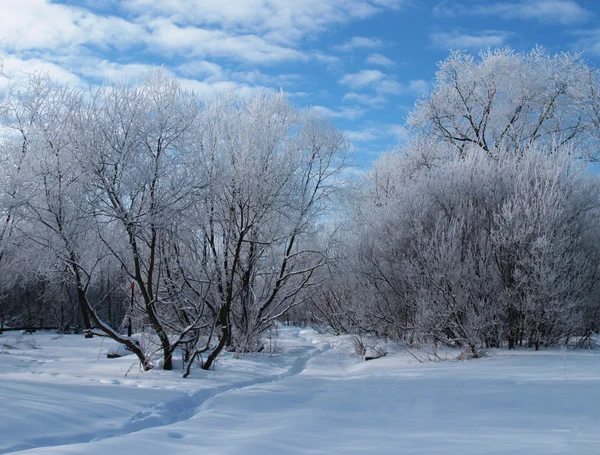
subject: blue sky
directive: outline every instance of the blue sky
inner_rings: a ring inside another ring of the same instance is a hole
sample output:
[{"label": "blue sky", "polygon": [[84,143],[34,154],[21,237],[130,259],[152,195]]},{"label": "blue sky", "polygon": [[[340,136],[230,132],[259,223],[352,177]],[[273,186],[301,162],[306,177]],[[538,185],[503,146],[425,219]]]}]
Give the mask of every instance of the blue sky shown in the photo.
[{"label": "blue sky", "polygon": [[216,90],[238,90],[246,93],[265,87],[284,90],[296,106],[312,108],[331,118],[339,128],[345,131],[355,147],[357,164],[366,166],[381,152],[397,144],[405,135],[402,125],[415,100],[434,82],[437,61],[445,59],[450,49],[464,49],[474,53],[486,48],[508,45],[518,50],[528,50],[539,44],[552,52],[569,51],[581,52],[591,65],[600,66],[600,0],[192,0],[0,0],[0,50],[6,71],[16,77],[43,68],[59,81],[86,88],[106,80],[121,81],[125,78],[133,79],[150,66],[163,65],[189,87],[204,96]]}]

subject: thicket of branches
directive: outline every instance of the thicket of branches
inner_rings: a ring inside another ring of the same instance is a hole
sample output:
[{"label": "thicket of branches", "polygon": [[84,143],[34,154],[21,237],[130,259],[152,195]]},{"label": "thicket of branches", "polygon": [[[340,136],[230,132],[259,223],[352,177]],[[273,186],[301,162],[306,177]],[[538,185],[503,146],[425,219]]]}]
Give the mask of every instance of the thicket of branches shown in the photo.
[{"label": "thicket of branches", "polygon": [[597,178],[561,151],[530,149],[515,155],[506,150],[500,159],[491,158],[474,148],[464,151],[460,158],[431,169],[414,170],[400,185],[393,186],[381,175],[400,175],[413,165],[411,158],[393,157],[394,168],[389,159],[377,165],[363,200],[355,206],[357,225],[347,236],[342,258],[331,271],[333,284],[312,300],[314,317],[334,327],[339,332],[370,333],[416,344],[430,342],[467,347],[475,355],[483,347],[523,345],[546,346],[590,336],[600,325],[600,281],[597,274],[600,257],[600,186]]},{"label": "thicket of branches", "polygon": [[261,350],[261,335],[273,321],[305,299],[317,282],[315,271],[328,261],[327,242],[316,242],[313,234],[329,208],[330,195],[340,186],[336,175],[343,169],[347,145],[342,135],[327,121],[293,108],[281,93],[267,92],[246,98],[223,94],[203,103],[162,70],[147,73],[136,85],[107,85],[88,93],[55,84],[45,76],[33,75],[27,81],[12,85],[2,102],[2,184],[0,247],[1,286],[0,323],[15,326],[81,326],[126,345],[147,369],[158,365],[171,370],[174,353],[180,349],[187,364],[205,352],[202,368],[209,368],[222,349]]},{"label": "thicket of branches", "polygon": [[598,74],[574,54],[549,55],[539,48],[525,55],[504,49],[483,53],[477,58],[462,52],[453,52],[440,66],[434,89],[417,103],[407,122],[413,133],[410,142],[397,151],[381,156],[346,204],[352,222],[339,242],[339,260],[327,269],[330,284],[311,300],[310,319],[339,333],[372,334],[416,344],[435,343],[463,347],[475,355],[484,347],[527,345],[538,347],[573,341],[585,342],[600,326],[600,197],[598,177],[589,171],[587,163],[596,153],[598,130]]}]

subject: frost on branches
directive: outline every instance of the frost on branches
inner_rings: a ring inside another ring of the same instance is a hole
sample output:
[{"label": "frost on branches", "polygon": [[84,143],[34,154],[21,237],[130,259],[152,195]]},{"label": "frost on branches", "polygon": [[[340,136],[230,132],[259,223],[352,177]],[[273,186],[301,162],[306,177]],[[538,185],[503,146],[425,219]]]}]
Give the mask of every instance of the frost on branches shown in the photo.
[{"label": "frost on branches", "polygon": [[311,299],[311,320],[338,333],[370,334],[417,344],[461,346],[473,356],[485,347],[546,346],[573,341],[583,344],[599,329],[600,202],[599,178],[588,171],[586,159],[596,157],[599,73],[587,66],[577,54],[549,55],[539,48],[523,55],[505,48],[482,53],[478,59],[463,52],[453,52],[440,66],[434,89],[418,101],[407,122],[413,136],[395,152],[382,155],[346,204],[347,227],[340,236],[339,260],[326,269],[329,284]]},{"label": "frost on branches", "polygon": [[[2,202],[1,261],[11,261],[12,276],[3,276],[2,322],[12,325],[84,327],[124,345],[137,356],[145,370],[158,365],[171,370],[175,351],[181,351],[184,362],[189,364],[204,353],[203,368],[209,368],[222,349],[261,350],[261,334],[286,311],[303,302],[315,282],[315,271],[328,262],[327,248],[311,236],[329,209],[330,198],[341,184],[337,176],[344,167],[347,145],[343,136],[327,121],[293,108],[281,93],[263,92],[247,98],[221,94],[203,102],[160,69],[146,74],[137,85],[107,85],[89,93],[57,85],[43,75],[33,75],[25,83],[12,85],[2,105],[3,131],[2,160],[7,180],[1,182],[8,190]],[[138,335],[124,336],[125,326],[131,323]]]},{"label": "frost on branches", "polygon": [[88,93],[55,84],[44,75],[33,75],[24,82],[10,84],[1,98],[0,187],[0,326],[58,327],[62,330],[85,328],[114,340],[136,354],[143,368],[174,368],[173,357],[181,356],[187,376],[194,361],[208,370],[222,351],[259,352],[274,321],[285,318],[341,333],[389,338],[409,343],[458,346],[474,357],[485,347],[546,346],[569,342],[586,343],[600,328],[600,202],[598,177],[587,170],[587,160],[596,158],[600,107],[598,73],[575,54],[548,55],[542,48],[523,54],[504,48],[474,56],[455,51],[440,65],[434,89],[418,101],[407,122],[411,138],[394,152],[383,154],[360,181],[349,183],[344,173],[348,143],[328,121],[293,107],[280,92],[262,92],[246,97],[220,93],[202,101],[162,70],[150,71],[135,85],[107,85]]}]

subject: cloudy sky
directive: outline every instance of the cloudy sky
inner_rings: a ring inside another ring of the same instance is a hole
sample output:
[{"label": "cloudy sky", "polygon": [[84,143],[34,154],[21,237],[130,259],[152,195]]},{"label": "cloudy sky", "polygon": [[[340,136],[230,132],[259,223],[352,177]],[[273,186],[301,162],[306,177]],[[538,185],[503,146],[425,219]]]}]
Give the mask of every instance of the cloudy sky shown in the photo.
[{"label": "cloudy sky", "polygon": [[357,161],[368,164],[379,152],[395,145],[403,136],[402,123],[417,98],[433,83],[437,62],[447,57],[449,49],[464,49],[475,53],[486,48],[508,45],[518,50],[527,50],[538,44],[552,51],[581,51],[591,65],[600,66],[600,1],[594,0],[184,0],[0,0],[0,51],[6,71],[16,77],[43,68],[60,81],[85,88],[109,80],[134,79],[149,66],[163,65],[180,79],[184,85],[202,94],[218,90],[238,90],[247,92],[264,87],[284,90],[296,106],[312,108],[332,118],[339,128],[344,130],[356,148]]}]

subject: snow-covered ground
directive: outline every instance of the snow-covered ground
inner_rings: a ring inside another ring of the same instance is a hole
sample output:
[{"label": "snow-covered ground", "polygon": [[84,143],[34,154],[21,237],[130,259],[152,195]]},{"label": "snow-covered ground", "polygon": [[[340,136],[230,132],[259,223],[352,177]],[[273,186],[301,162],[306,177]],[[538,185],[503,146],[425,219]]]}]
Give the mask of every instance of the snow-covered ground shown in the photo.
[{"label": "snow-covered ground", "polygon": [[284,354],[234,359],[229,356],[219,361],[214,372],[195,370],[190,378],[183,380],[178,372],[152,371],[141,374],[132,357],[106,359],[107,341],[70,335],[33,334],[17,339],[11,333],[0,335],[0,453],[113,455],[124,454],[416,454],[600,454],[600,351],[496,351],[481,360],[419,363],[408,354],[397,354],[367,362],[350,355],[348,345],[306,329],[284,327],[280,329]]}]

